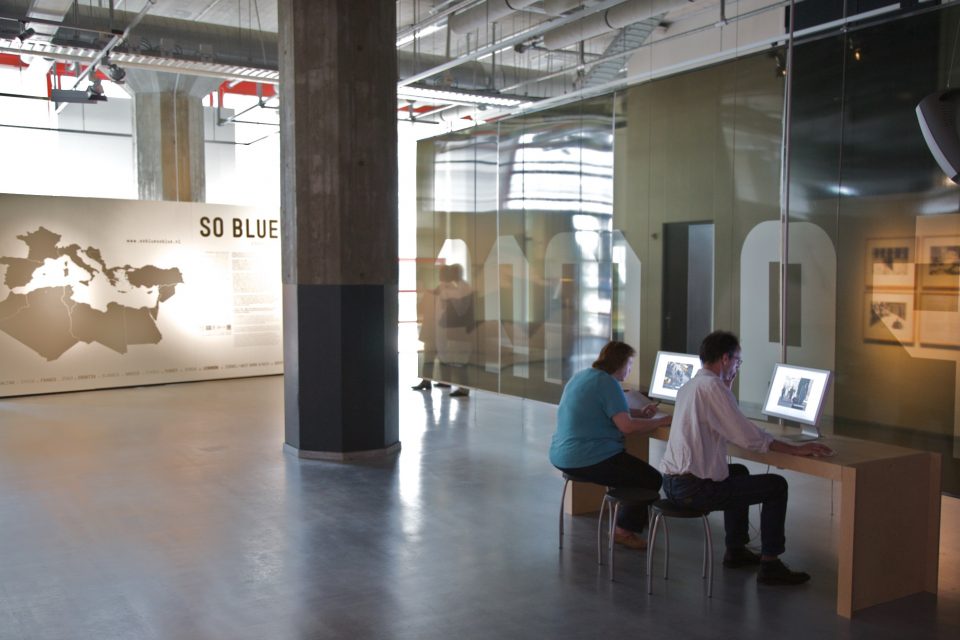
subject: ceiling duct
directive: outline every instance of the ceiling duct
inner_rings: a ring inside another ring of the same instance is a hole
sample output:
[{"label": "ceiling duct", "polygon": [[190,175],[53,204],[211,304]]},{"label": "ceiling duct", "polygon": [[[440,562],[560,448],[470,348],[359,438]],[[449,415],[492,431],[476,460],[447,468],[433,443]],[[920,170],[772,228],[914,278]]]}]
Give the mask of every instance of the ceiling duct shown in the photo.
[{"label": "ceiling duct", "polygon": [[483,3],[459,13],[453,15],[448,18],[448,28],[455,33],[462,34],[474,31],[492,22],[496,22],[502,18],[536,3],[539,0],[488,0]]},{"label": "ceiling duct", "polygon": [[544,0],[544,10],[549,15],[561,15],[579,7],[584,4],[582,0]]},{"label": "ceiling duct", "polygon": [[561,49],[581,41],[623,28],[631,24],[690,5],[694,0],[631,0],[624,3],[548,32],[544,35],[543,44],[547,49]]},{"label": "ceiling duct", "polygon": [[[235,27],[147,15],[126,42],[114,49],[114,54],[125,53],[134,59],[139,55],[166,60],[165,70],[190,74],[192,63],[197,62],[277,71],[277,33],[240,31]],[[496,79],[491,78],[491,67],[476,61],[468,61],[443,73],[442,87],[475,90],[487,90],[542,77],[543,72],[519,67],[496,65]],[[92,7],[60,30],[53,39],[54,44],[88,51],[101,49],[110,23],[110,12]],[[405,78],[447,62],[446,57],[401,50],[397,52],[398,77]],[[535,85],[535,97],[555,95],[569,89],[569,83],[563,78],[552,78]],[[115,11],[114,22],[129,23],[134,14]],[[76,31],[76,26],[90,31]],[[10,31],[9,38],[17,35]]]}]

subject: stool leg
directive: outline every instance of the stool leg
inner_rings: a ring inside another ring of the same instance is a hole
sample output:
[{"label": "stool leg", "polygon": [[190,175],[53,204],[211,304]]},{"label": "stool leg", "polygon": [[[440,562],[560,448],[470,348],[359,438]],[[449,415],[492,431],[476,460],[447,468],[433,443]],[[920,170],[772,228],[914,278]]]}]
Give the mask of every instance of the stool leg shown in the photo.
[{"label": "stool leg", "polygon": [[647,589],[648,595],[652,593],[652,581],[653,577],[652,568],[653,554],[656,541],[657,532],[662,516],[660,513],[654,513],[649,528],[649,533],[647,553],[647,565],[646,569],[647,573]]},{"label": "stool leg", "polygon": [[649,556],[651,544],[649,537],[652,531],[653,523],[653,515],[652,504],[647,504],[648,524],[648,544],[646,552],[647,560],[644,567],[646,573],[649,573],[650,568],[649,565]]},{"label": "stool leg", "polygon": [[608,514],[611,514],[608,533],[610,582],[614,580],[615,564],[615,529],[620,506],[619,500],[613,503],[612,510],[608,508]]},{"label": "stool leg", "polygon": [[563,549],[564,521],[564,509],[565,497],[570,480],[569,479],[565,479],[562,491],[559,514],[559,549]]},{"label": "stool leg", "polygon": [[604,513],[607,508],[608,504],[606,497],[605,496],[601,503],[601,509],[598,517],[597,530],[597,564],[602,566],[602,533]]},{"label": "stool leg", "polygon": [[668,570],[670,550],[669,534],[667,520],[664,516],[660,515],[663,523],[665,547],[664,570],[664,579],[668,580]]},{"label": "stool leg", "polygon": [[702,518],[705,534],[704,565],[704,576],[708,581],[708,587],[707,592],[708,598],[712,598],[713,559],[712,548],[712,534],[707,515],[704,515]]}]

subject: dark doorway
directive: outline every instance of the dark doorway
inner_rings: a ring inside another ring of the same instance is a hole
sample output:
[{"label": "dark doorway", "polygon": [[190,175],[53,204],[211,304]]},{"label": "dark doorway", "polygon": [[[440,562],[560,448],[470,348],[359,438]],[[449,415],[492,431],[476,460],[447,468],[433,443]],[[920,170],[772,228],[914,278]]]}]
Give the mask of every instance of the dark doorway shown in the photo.
[{"label": "dark doorway", "polygon": [[713,322],[714,244],[714,224],[707,222],[684,223],[664,224],[663,303],[661,349],[683,353],[697,353],[700,341],[710,332]]}]

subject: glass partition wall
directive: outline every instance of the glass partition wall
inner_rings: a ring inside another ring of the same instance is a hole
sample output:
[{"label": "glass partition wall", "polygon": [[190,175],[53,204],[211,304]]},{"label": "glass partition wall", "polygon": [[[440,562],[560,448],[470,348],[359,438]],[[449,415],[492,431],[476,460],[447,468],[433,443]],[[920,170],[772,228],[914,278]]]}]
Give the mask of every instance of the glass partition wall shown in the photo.
[{"label": "glass partition wall", "polygon": [[[657,349],[694,353],[704,333],[719,327],[739,333],[746,359],[735,390],[746,413],[758,417],[774,365],[786,351],[786,362],[835,372],[820,424],[826,431],[942,452],[945,491],[960,492],[960,192],[938,169],[924,143],[913,109],[921,97],[958,81],[951,59],[960,11],[944,8],[795,43],[793,60],[791,118],[784,147],[785,51],[780,48],[635,86],[621,92],[421,142],[418,157],[418,315],[424,347],[420,373],[427,378],[551,402],[558,401],[566,379],[589,365],[608,338],[625,340],[639,351],[629,388],[647,387]],[[782,149],[789,148],[788,228],[780,227]]]}]

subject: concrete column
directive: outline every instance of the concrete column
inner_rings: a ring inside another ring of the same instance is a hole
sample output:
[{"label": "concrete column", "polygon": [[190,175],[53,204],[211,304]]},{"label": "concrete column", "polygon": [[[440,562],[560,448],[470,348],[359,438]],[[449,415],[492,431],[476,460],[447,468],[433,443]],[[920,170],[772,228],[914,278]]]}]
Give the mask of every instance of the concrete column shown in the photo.
[{"label": "concrete column", "polygon": [[397,194],[395,3],[378,0],[280,0],[278,5],[280,62],[282,194],[282,258],[284,305],[285,411],[285,447],[303,457],[343,459],[388,453],[399,449],[397,379]]},{"label": "concrete column", "polygon": [[204,129],[202,99],[218,87],[220,79],[131,69],[127,71],[126,88],[133,98],[133,130],[140,200],[205,201]]}]

